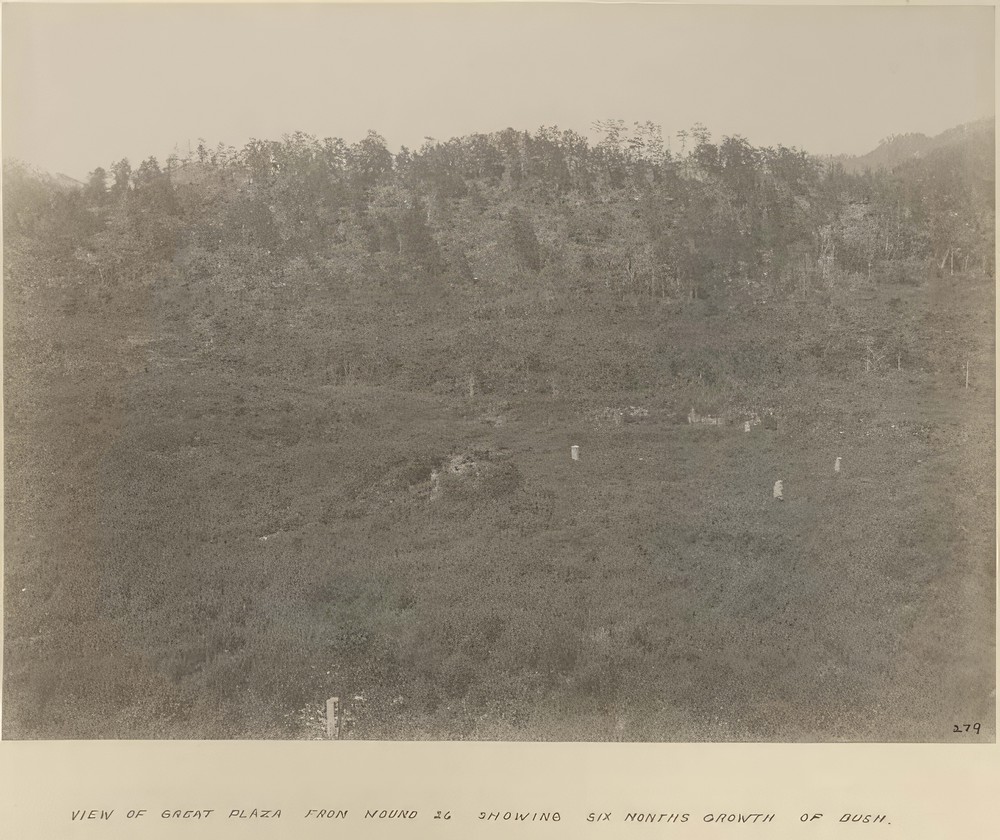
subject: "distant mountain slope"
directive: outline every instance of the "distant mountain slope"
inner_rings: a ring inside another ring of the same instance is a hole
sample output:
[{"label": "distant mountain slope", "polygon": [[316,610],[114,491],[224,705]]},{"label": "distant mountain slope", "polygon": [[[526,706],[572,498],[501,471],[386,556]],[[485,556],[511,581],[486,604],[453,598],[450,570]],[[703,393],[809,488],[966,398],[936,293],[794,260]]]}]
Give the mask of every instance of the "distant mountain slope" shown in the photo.
[{"label": "distant mountain slope", "polygon": [[50,183],[62,189],[73,189],[85,186],[84,183],[63,173],[45,173],[43,177]]},{"label": "distant mountain slope", "polygon": [[84,187],[85,183],[63,173],[57,173],[53,174],[37,167],[17,160],[8,160],[4,163],[29,173],[37,180],[61,190],[69,190]]},{"label": "distant mountain slope", "polygon": [[831,157],[829,161],[841,164],[847,172],[858,173],[870,170],[892,169],[899,164],[911,160],[924,158],[934,151],[956,145],[977,137],[984,137],[993,131],[995,123],[994,118],[988,118],[958,126],[932,137],[919,133],[910,133],[890,136],[881,142],[878,147],[865,155],[857,156],[842,155]]}]

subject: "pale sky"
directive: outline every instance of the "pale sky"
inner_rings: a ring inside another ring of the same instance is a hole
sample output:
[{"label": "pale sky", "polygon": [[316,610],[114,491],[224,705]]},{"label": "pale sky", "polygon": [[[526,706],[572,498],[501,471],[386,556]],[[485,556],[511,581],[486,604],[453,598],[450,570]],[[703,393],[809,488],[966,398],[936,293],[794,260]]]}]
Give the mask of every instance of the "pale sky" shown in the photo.
[{"label": "pale sky", "polygon": [[701,121],[716,135],[741,134],[756,144],[798,146],[816,154],[865,153],[890,133],[921,132],[932,135],[963,122],[994,115],[994,24],[992,7],[777,7],[537,4],[404,6],[284,5],[229,6],[53,5],[3,4],[3,155],[79,178],[126,155],[134,162],[205,140],[241,146],[252,137],[275,139],[294,130],[355,141],[374,128],[395,148],[475,132],[554,125],[587,133],[595,119],[659,122],[667,136]]}]

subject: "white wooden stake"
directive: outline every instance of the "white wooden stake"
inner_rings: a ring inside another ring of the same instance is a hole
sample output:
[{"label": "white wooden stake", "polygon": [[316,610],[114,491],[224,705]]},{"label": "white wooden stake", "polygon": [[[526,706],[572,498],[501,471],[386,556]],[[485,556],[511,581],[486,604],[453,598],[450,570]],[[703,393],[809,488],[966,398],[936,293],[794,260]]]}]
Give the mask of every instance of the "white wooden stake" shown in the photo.
[{"label": "white wooden stake", "polygon": [[327,737],[331,739],[339,739],[340,731],[340,710],[339,697],[332,697],[327,700],[326,707],[326,719]]},{"label": "white wooden stake", "polygon": [[577,445],[571,445],[571,456],[572,460],[577,461],[579,460],[579,453],[580,447]]}]

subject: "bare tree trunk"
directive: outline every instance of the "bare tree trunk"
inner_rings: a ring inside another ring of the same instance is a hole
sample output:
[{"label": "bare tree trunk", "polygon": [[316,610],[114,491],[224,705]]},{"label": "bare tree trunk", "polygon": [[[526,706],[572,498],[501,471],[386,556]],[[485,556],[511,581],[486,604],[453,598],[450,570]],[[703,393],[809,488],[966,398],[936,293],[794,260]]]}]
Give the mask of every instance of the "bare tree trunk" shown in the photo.
[{"label": "bare tree trunk", "polygon": [[625,264],[625,273],[627,286],[630,291],[634,291],[636,277],[637,271],[633,264],[631,257],[627,257]]}]

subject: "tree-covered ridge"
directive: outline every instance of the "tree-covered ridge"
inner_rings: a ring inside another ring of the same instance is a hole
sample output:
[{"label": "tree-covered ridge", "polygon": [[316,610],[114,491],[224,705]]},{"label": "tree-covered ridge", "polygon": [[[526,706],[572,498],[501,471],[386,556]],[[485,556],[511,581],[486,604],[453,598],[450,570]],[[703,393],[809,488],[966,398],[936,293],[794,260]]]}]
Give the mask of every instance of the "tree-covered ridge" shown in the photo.
[{"label": "tree-covered ridge", "polygon": [[510,282],[520,271],[541,272],[624,293],[698,297],[757,296],[833,282],[842,274],[888,275],[906,260],[932,260],[941,266],[988,269],[993,255],[993,126],[981,126],[960,145],[950,144],[887,171],[848,174],[840,163],[826,164],[793,147],[755,147],[737,135],[714,142],[703,125],[678,133],[676,150],[667,149],[658,126],[610,120],[595,125],[604,138],[594,145],[577,132],[544,127],[533,134],[512,130],[437,141],[393,155],[374,131],[354,144],[296,133],[278,141],[251,140],[244,148],[198,146],[197,153],[161,163],[150,157],[134,169],[126,159],[95,170],[82,194],[66,193],[8,169],[5,223],[9,234],[52,234],[66,247],[99,251],[100,233],[131,232],[132,245],[157,258],[184,247],[191,257],[248,248],[273,265],[296,256],[316,260],[349,256],[370,262],[371,273],[445,279],[455,282]]}]

